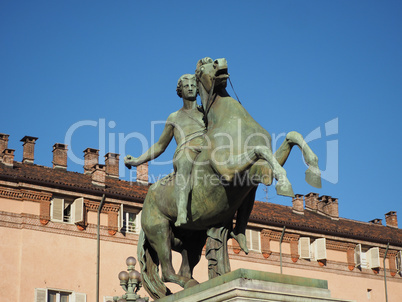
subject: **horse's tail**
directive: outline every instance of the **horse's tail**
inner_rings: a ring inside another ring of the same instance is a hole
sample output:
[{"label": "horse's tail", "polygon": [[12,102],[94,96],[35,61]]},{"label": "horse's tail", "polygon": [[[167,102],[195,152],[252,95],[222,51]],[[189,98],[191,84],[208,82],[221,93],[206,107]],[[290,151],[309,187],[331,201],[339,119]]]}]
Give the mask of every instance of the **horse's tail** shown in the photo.
[{"label": "horse's tail", "polygon": [[137,248],[137,255],[140,265],[142,281],[143,286],[152,298],[156,300],[162,298],[167,295],[171,294],[170,290],[165,286],[162,280],[159,275],[159,260],[157,255],[154,249],[150,245],[143,230],[141,230]]}]

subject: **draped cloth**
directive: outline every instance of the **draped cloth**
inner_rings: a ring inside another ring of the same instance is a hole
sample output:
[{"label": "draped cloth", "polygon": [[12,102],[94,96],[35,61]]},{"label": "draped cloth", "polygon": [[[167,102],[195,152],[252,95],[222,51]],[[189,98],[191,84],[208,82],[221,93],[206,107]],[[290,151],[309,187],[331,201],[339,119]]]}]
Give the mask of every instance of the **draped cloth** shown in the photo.
[{"label": "draped cloth", "polygon": [[208,237],[206,245],[206,252],[205,256],[208,261],[208,273],[209,279],[222,275],[230,271],[230,265],[228,253],[228,248],[227,244],[229,232],[229,229],[225,227],[221,227],[217,228],[213,227],[206,232]]}]

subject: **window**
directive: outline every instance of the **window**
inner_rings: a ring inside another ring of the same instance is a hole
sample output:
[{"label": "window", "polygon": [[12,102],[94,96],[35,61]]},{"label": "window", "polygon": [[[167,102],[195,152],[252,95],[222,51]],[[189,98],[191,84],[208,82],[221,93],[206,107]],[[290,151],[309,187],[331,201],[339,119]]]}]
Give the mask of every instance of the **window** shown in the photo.
[{"label": "window", "polygon": [[324,238],[317,238],[311,245],[311,255],[313,259],[317,261],[320,260],[324,260],[327,258],[326,251],[326,239]]},{"label": "window", "polygon": [[397,253],[396,260],[396,264],[397,272],[402,278],[402,251],[400,251]]},{"label": "window", "polygon": [[51,220],[53,221],[69,223],[78,223],[83,222],[84,218],[83,216],[84,214],[83,208],[84,202],[84,198],[71,199],[73,198],[54,197],[51,202]]},{"label": "window", "polygon": [[369,249],[361,246],[361,244],[357,244],[355,248],[355,266],[357,267],[371,269],[375,268],[379,268],[380,266],[379,248],[378,247],[374,247]]},{"label": "window", "polygon": [[70,300],[71,293],[56,291],[49,290],[48,293],[48,302],[69,302]]},{"label": "window", "polygon": [[377,247],[372,247],[374,248],[370,248],[366,253],[367,259],[367,266],[372,269],[374,268],[378,268],[380,267],[380,263],[379,248]]},{"label": "window", "polygon": [[370,300],[371,299],[371,295],[372,289],[367,289],[367,299]]},{"label": "window", "polygon": [[367,268],[367,263],[366,250],[365,252],[361,245],[362,244],[357,244],[355,248],[355,267],[363,268]]},{"label": "window", "polygon": [[311,259],[312,257],[311,246],[309,237],[300,237],[299,240],[298,248],[299,258],[302,259]]},{"label": "window", "polygon": [[260,231],[249,229],[247,229],[246,232],[247,244],[247,248],[248,246],[249,250],[260,251],[261,249]]},{"label": "window", "polygon": [[119,228],[122,233],[134,233],[138,234],[140,232],[141,228],[141,212],[137,213],[135,210],[127,208],[122,205],[121,206],[119,213]]},{"label": "window", "polygon": [[82,293],[79,293],[71,291],[64,290],[46,289],[37,288],[36,290],[35,288],[35,302],[86,302],[86,294]]}]

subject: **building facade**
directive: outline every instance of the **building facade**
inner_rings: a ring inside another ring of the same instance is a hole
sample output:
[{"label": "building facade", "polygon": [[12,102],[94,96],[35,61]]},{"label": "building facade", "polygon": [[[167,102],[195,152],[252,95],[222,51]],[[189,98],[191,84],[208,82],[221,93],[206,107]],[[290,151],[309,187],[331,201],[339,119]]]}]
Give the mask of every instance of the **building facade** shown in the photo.
[{"label": "building facade", "polygon": [[[71,302],[95,301],[99,289],[99,302],[124,293],[117,278],[119,272],[126,269],[125,261],[128,256],[136,256],[140,225],[141,208],[149,186],[147,165],[138,166],[136,183],[119,180],[119,155],[111,153],[105,154],[105,165],[99,164],[99,151],[91,148],[84,150],[84,165],[83,173],[67,171],[67,145],[56,143],[53,147],[53,167],[34,165],[34,148],[37,137],[23,137],[23,157],[21,161],[14,160],[14,150],[8,148],[8,135],[0,133],[0,233],[1,237],[0,260],[0,271],[3,276],[0,286],[0,301]],[[384,226],[381,219],[375,219],[369,222],[362,222],[341,218],[338,213],[338,200],[330,196],[319,196],[314,192],[304,196],[296,194],[291,207],[256,201],[248,226],[247,234],[250,253],[245,255],[234,240],[230,241],[229,255],[232,270],[244,268],[327,280],[332,297],[360,301],[385,301],[396,302],[402,300],[401,252],[402,248],[402,230],[398,228],[397,212],[386,213]],[[195,269],[194,276],[200,282],[208,280],[207,261],[204,257]],[[180,257],[174,254],[174,264],[177,269],[180,265]],[[167,284],[173,292],[181,289],[175,284]],[[141,296],[148,295],[141,289]],[[98,225],[99,229],[99,249],[98,244]]]}]

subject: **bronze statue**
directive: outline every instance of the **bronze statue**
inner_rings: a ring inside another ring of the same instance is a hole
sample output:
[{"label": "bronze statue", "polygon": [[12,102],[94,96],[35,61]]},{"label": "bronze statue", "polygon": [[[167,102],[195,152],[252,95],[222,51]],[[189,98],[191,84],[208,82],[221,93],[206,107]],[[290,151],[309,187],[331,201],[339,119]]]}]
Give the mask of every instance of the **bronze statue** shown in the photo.
[{"label": "bronze statue", "polygon": [[162,154],[174,137],[177,144],[173,159],[175,174],[175,194],[177,201],[177,207],[178,213],[175,225],[177,227],[187,222],[187,208],[189,195],[191,187],[190,182],[191,172],[194,161],[196,157],[201,151],[204,142],[203,137],[206,132],[206,128],[203,119],[202,109],[198,108],[196,100],[197,94],[197,85],[195,76],[190,74],[185,74],[179,78],[176,89],[178,96],[183,99],[183,107],[179,110],[169,115],[163,131],[158,141],[148,150],[137,159],[129,155],[125,158],[125,163],[128,167],[133,166],[137,166],[156,158]]},{"label": "bronze statue", "polygon": [[[245,232],[247,222],[253,206],[256,189],[259,183],[270,185],[274,177],[277,181],[276,189],[278,194],[289,196],[294,195],[283,167],[294,144],[301,149],[305,160],[309,167],[306,173],[306,181],[317,188],[321,186],[320,172],[318,168],[318,159],[298,132],[287,133],[285,140],[275,154],[272,153],[270,135],[247,112],[241,104],[229,96],[226,90],[228,76],[226,59],[215,60],[204,58],[198,62],[196,71],[197,83],[204,111],[204,119],[207,123],[204,145],[201,151],[195,158],[191,174],[191,190],[188,202],[187,222],[177,228],[174,224],[179,214],[178,199],[174,185],[175,174],[171,179],[162,179],[151,186],[145,199],[142,214],[142,230],[138,246],[138,258],[140,262],[144,287],[153,298],[157,299],[171,293],[163,282],[173,282],[187,288],[198,283],[192,277],[192,270],[199,261],[204,244],[207,237],[206,253],[210,279],[230,271],[227,247],[227,240],[231,236],[237,240],[243,250],[247,252]],[[172,265],[172,249],[182,254],[182,265],[177,275]],[[238,220],[234,231],[232,225],[236,211]],[[161,265],[162,280],[158,273],[159,260]],[[126,157],[125,161],[129,166],[131,157]]]}]

